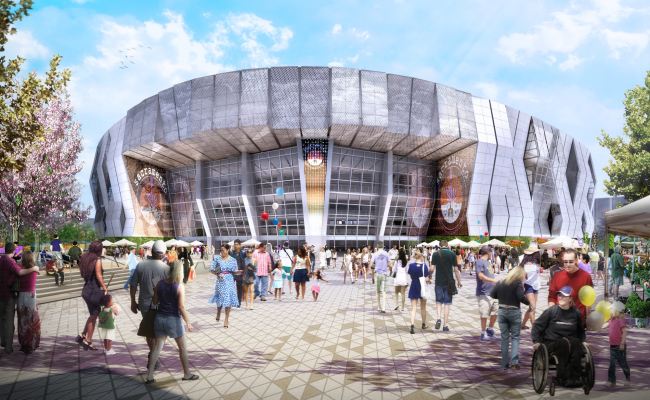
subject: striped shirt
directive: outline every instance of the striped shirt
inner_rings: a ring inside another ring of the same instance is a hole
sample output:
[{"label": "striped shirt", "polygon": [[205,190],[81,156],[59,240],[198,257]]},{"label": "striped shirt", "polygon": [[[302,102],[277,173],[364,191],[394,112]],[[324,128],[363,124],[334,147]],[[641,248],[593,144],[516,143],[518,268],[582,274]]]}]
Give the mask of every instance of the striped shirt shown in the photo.
[{"label": "striped shirt", "polygon": [[258,252],[253,253],[253,257],[257,262],[257,276],[269,276],[269,268],[271,264],[271,256],[266,252]]}]

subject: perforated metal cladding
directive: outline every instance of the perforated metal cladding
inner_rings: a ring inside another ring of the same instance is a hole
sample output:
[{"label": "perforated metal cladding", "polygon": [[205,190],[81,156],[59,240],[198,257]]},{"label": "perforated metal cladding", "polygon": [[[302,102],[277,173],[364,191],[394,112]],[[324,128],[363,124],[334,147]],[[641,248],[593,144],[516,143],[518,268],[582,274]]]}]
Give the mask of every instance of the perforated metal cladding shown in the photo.
[{"label": "perforated metal cladding", "polygon": [[255,69],[253,70],[245,70],[241,71],[241,87],[240,126],[255,126],[268,125],[268,69]]},{"label": "perforated metal cladding", "polygon": [[352,146],[358,148],[366,150],[370,150],[386,130],[388,123],[387,84],[387,77],[385,73],[370,71],[361,71],[361,103],[362,125],[359,130],[352,143]]},{"label": "perforated metal cladding", "polygon": [[300,114],[300,121],[303,138],[327,138],[330,117],[329,112],[330,91],[329,72],[329,68],[321,67],[301,67]]},{"label": "perforated metal cladding", "polygon": [[460,128],[460,136],[465,139],[474,140],[474,141],[478,140],[478,135],[474,112],[472,95],[468,93],[456,90],[458,120]]},{"label": "perforated metal cladding", "polygon": [[143,101],[134,107],[135,111],[133,118],[133,122],[132,129],[130,133],[130,148],[136,147],[141,144],[142,136],[142,130],[144,118],[144,113],[146,101]]},{"label": "perforated metal cladding", "polygon": [[189,129],[189,114],[191,97],[192,93],[191,89],[192,81],[185,81],[187,82],[180,83],[174,86],[174,95],[178,128],[179,136],[180,140],[192,137],[191,132]]},{"label": "perforated metal cladding", "polygon": [[[355,69],[340,68],[334,67],[331,69],[332,79],[332,125],[357,126],[360,124],[360,114],[361,110],[360,99],[360,88],[359,71]],[[342,145],[348,145],[349,143]]]},{"label": "perforated metal cladding", "polygon": [[[438,124],[434,126],[435,130],[434,135],[443,135],[459,137],[459,128],[457,106],[457,95],[456,90],[450,87],[439,84],[436,84],[436,90],[434,114],[434,123]],[[437,122],[435,117],[437,114]]]},{"label": "perforated metal cladding", "polygon": [[433,132],[433,117],[434,109],[435,87],[435,83],[413,78],[412,83],[411,108],[410,113],[410,134],[415,136],[426,137],[431,137]]},{"label": "perforated metal cladding", "polygon": [[145,100],[144,112],[142,129],[139,144],[141,145],[145,143],[153,142],[155,140],[155,136],[156,124],[158,116],[158,94]]},{"label": "perforated metal cladding", "polygon": [[240,84],[240,72],[229,72],[215,75],[213,123],[213,128],[216,129],[230,128],[239,126],[239,105],[241,93]]},{"label": "perforated metal cladding", "polygon": [[489,100],[476,97],[472,97],[475,120],[476,122],[478,141],[493,144],[497,144],[494,125],[492,117],[492,114]]},{"label": "perforated metal cladding", "polygon": [[192,93],[190,109],[190,131],[191,133],[206,131],[212,129],[213,111],[214,87],[214,76],[207,76],[191,80]]},{"label": "perforated metal cladding", "polygon": [[167,176],[168,184],[175,236],[189,237],[205,235],[202,222],[196,201],[196,186],[195,182],[196,172],[196,167],[194,165],[167,170]]},{"label": "perforated metal cladding", "polygon": [[405,135],[409,134],[410,117],[411,109],[411,96],[412,78],[397,75],[387,74],[387,81],[388,105],[388,127],[387,132],[396,133]]},{"label": "perforated metal cladding", "polygon": [[[300,126],[299,119],[300,93],[299,70],[297,67],[275,67],[270,69],[271,83],[271,108],[272,116],[271,125],[273,129],[296,129]],[[295,144],[295,137],[293,141]]]},{"label": "perforated metal cladding", "polygon": [[135,114],[137,106],[128,110],[127,113],[125,127],[125,131],[123,136],[122,149],[122,154],[132,148],[131,143],[131,134],[133,127],[133,121]]},{"label": "perforated metal cladding", "polygon": [[164,143],[171,143],[179,140],[178,126],[176,114],[174,95],[174,87],[159,92],[159,100],[162,123],[163,139]]}]

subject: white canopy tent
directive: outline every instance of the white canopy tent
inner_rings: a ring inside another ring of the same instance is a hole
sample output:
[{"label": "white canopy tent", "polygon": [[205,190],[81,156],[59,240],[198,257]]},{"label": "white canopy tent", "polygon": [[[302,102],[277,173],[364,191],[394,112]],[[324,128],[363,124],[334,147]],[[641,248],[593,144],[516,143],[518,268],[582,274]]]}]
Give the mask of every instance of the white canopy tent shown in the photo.
[{"label": "white canopy tent", "polygon": [[605,216],[607,229],[611,234],[615,234],[641,238],[650,238],[650,196],[649,196],[617,209],[607,212]]},{"label": "white canopy tent", "polygon": [[249,239],[242,243],[242,246],[256,246],[260,244],[261,244],[261,242],[254,239]]},{"label": "white canopy tent", "polygon": [[435,240],[436,241],[433,241],[429,243],[428,242],[428,246],[432,247],[439,246],[439,241]]},{"label": "white canopy tent", "polygon": [[175,244],[179,241],[175,239],[171,239],[167,241],[166,240],[165,244],[168,248],[170,246],[177,245]]},{"label": "white canopy tent", "polygon": [[477,248],[482,246],[483,244],[480,243],[475,241],[471,241],[467,243],[467,247],[472,248]]},{"label": "white canopy tent", "polygon": [[177,240],[175,244],[178,247],[189,247],[190,245],[191,244],[187,242],[182,240]]},{"label": "white canopy tent", "polygon": [[483,244],[488,245],[490,245],[500,247],[506,247],[506,246],[510,247],[509,245],[497,239],[492,239]]},{"label": "white canopy tent", "polygon": [[155,242],[153,241],[150,241],[146,242],[140,245],[139,247],[152,248],[152,247]]},{"label": "white canopy tent", "polygon": [[467,247],[467,243],[459,239],[455,239],[449,242],[448,243],[450,247],[459,247],[457,246],[463,247]]},{"label": "white canopy tent", "polygon": [[428,247],[429,245],[428,243],[424,242],[421,243],[416,246],[419,247]]},{"label": "white canopy tent", "polygon": [[122,239],[112,244],[115,246],[126,246],[124,245],[132,246],[136,246],[137,244],[126,239]]},{"label": "white canopy tent", "polygon": [[558,249],[563,247],[566,248],[572,248],[576,249],[581,247],[576,239],[571,238],[567,236],[561,235],[551,240],[541,244],[539,247],[541,249]]},{"label": "white canopy tent", "polygon": [[105,247],[109,247],[114,245],[113,243],[107,240],[103,240],[105,241],[102,241],[102,245]]},{"label": "white canopy tent", "polygon": [[203,245],[203,243],[199,241],[195,240],[195,241],[190,242],[190,245],[195,246],[199,246]]}]

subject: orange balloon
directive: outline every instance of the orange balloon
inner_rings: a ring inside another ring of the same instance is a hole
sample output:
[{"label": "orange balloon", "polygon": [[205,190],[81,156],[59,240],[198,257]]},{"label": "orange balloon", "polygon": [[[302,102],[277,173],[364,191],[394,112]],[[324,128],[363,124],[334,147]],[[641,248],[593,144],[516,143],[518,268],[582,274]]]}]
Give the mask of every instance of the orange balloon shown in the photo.
[{"label": "orange balloon", "polygon": [[278,222],[278,225],[276,226],[281,227],[282,223],[281,225],[281,222]]}]

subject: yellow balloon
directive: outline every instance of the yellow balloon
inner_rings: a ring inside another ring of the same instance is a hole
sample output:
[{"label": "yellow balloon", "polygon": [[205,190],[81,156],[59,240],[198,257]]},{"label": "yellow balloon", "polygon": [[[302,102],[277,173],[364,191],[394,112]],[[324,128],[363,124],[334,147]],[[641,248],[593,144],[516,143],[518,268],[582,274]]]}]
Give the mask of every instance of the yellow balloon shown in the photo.
[{"label": "yellow balloon", "polygon": [[586,285],[580,289],[578,294],[580,300],[582,304],[586,306],[590,306],[595,302],[596,296],[594,289],[590,286]]},{"label": "yellow balloon", "polygon": [[599,311],[603,315],[605,323],[606,322],[610,319],[610,312],[609,308],[611,305],[610,303],[604,300],[598,303],[595,309],[595,311]]}]

